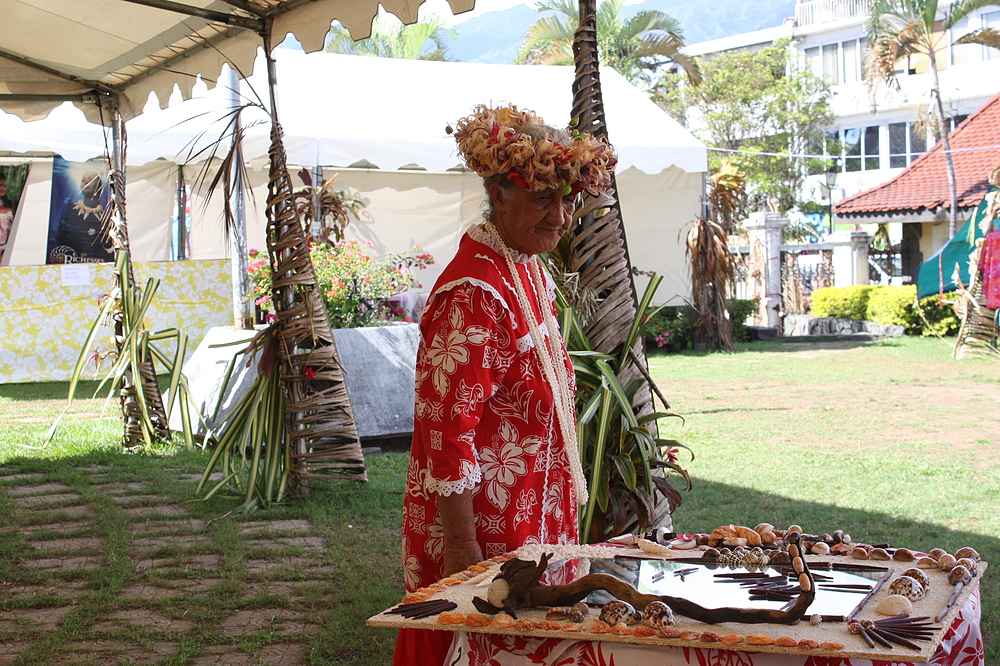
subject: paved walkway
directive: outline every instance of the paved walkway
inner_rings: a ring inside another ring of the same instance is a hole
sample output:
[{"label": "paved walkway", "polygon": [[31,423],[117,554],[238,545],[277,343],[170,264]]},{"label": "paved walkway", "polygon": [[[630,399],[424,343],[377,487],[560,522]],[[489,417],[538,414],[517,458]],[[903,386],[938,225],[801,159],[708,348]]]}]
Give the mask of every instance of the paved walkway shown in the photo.
[{"label": "paved walkway", "polygon": [[[310,639],[322,626],[306,600],[329,585],[324,541],[307,520],[254,521],[245,516],[227,521],[206,521],[192,516],[189,508],[154,494],[147,483],[103,484],[100,466],[81,470],[92,478],[84,496],[65,483],[45,482],[42,474],[0,474],[0,541],[0,664],[66,665],[158,664],[165,661],[199,666],[296,666],[304,663]],[[244,549],[236,562],[225,561],[235,538]],[[217,548],[216,541],[228,542],[226,549]]]}]

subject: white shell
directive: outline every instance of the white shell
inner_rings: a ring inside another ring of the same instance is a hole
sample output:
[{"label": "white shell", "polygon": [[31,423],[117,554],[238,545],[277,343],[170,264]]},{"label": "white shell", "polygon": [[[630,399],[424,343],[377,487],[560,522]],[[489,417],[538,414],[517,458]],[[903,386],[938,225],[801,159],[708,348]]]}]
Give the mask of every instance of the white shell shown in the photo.
[{"label": "white shell", "polygon": [[921,600],[925,594],[924,588],[917,580],[907,576],[900,576],[890,583],[888,592],[891,594],[901,595],[913,601]]},{"label": "white shell", "polygon": [[815,542],[810,550],[813,554],[822,556],[829,554],[830,550],[829,545],[824,542]]},{"label": "white shell", "polygon": [[634,624],[642,621],[642,613],[635,610],[633,606],[625,601],[617,600],[613,600],[604,604],[600,613],[599,619],[611,626],[621,623],[630,624]]},{"label": "white shell", "polygon": [[693,549],[697,547],[697,541],[693,539],[680,539],[672,541],[670,545],[672,549],[681,550],[689,550]]},{"label": "white shell", "polygon": [[930,557],[922,557],[917,560],[916,564],[918,568],[925,569],[935,569],[939,567],[936,560]]},{"label": "white shell", "polygon": [[964,565],[957,565],[951,569],[948,574],[948,580],[950,584],[955,585],[959,583],[967,583],[973,578],[971,573]]},{"label": "white shell", "polygon": [[875,610],[880,614],[889,616],[893,616],[911,613],[913,606],[911,600],[904,596],[896,594],[893,594],[885,598],[877,605]]},{"label": "white shell", "polygon": [[667,554],[673,552],[668,547],[647,539],[639,539],[637,546],[644,552],[652,554]]},{"label": "white shell", "polygon": [[504,579],[498,578],[490,583],[487,592],[487,599],[490,604],[498,608],[503,608],[503,602],[509,594],[510,588],[509,583]]},{"label": "white shell", "polygon": [[659,601],[655,601],[648,604],[643,611],[643,621],[650,626],[654,628],[662,628],[674,624],[675,618],[673,613],[669,606]]},{"label": "white shell", "polygon": [[957,563],[957,559],[953,555],[947,554],[943,554],[938,560],[938,565],[941,570],[945,572],[949,572]]}]

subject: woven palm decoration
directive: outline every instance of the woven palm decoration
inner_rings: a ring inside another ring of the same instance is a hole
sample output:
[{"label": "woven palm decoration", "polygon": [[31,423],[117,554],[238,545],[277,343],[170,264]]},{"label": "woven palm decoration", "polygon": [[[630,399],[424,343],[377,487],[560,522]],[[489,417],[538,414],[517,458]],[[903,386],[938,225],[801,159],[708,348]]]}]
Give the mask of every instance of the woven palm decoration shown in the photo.
[{"label": "woven palm decoration", "polygon": [[[584,323],[588,338],[595,351],[611,353],[622,346],[629,330],[621,322],[631,322],[636,314],[638,300],[632,275],[615,179],[613,174],[611,186],[607,191],[608,201],[600,202],[584,191],[580,208],[587,210],[606,205],[603,215],[586,214],[571,228],[567,270],[575,274],[579,291],[586,293],[593,305],[592,313]],[[599,74],[595,0],[580,0],[580,25],[575,34],[573,46],[575,65],[572,117],[578,120],[577,129],[601,139],[608,139]],[[640,336],[632,350],[633,363],[625,368],[619,378],[623,386],[644,374],[647,366],[643,340]],[[644,405],[641,414],[652,411],[652,396],[647,386],[636,394],[636,402]]]},{"label": "woven palm decoration", "polygon": [[276,118],[272,117],[268,195],[266,210],[267,227],[266,236],[273,279],[273,300],[276,310],[278,333],[278,358],[286,406],[286,422],[291,451],[292,482],[300,484],[299,493],[306,491],[310,478],[337,478],[368,481],[358,433],[344,375],[317,283],[303,227],[297,213],[282,140],[282,129]]},{"label": "woven palm decoration", "polygon": [[[125,123],[117,111],[113,119],[114,130],[120,137],[116,148],[112,152],[110,180],[112,195],[106,214],[104,227],[117,257],[124,260],[115,261],[114,278],[116,287],[110,295],[116,302],[111,318],[118,357],[131,353],[123,344],[126,337],[125,309],[122,299],[130,299],[135,302],[142,300],[142,292],[135,281],[126,220],[124,167],[127,142]],[[168,420],[151,355],[146,347],[142,345],[138,357],[124,372],[119,389],[119,403],[124,423],[123,446],[127,449],[139,447],[146,441],[171,439]],[[149,419],[144,418],[139,392],[144,403]],[[130,322],[133,326],[142,322]],[[144,428],[152,431],[144,433]]]}]

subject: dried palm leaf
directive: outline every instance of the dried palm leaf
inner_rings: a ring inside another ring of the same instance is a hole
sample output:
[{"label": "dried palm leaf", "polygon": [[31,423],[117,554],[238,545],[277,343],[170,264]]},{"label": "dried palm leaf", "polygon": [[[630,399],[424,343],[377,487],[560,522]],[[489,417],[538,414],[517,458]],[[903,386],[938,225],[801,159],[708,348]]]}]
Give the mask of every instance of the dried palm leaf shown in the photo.
[{"label": "dried palm leaf", "polygon": [[687,238],[687,252],[691,262],[692,304],[701,317],[696,332],[696,339],[717,349],[734,350],[727,299],[733,281],[734,265],[725,230],[716,222],[699,217],[692,225]]}]

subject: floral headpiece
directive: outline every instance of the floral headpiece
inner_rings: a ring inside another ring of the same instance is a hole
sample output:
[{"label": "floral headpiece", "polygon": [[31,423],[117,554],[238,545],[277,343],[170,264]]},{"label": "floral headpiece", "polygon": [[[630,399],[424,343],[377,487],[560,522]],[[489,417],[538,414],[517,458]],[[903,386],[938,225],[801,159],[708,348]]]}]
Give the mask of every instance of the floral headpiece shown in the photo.
[{"label": "floral headpiece", "polygon": [[584,190],[597,196],[610,185],[612,173],[617,160],[614,150],[606,143],[572,128],[567,129],[572,138],[570,142],[564,145],[549,139],[536,140],[521,131],[524,126],[534,124],[543,125],[544,121],[529,110],[522,111],[512,104],[494,109],[477,104],[473,114],[457,122],[454,134],[462,157],[468,167],[484,178],[502,174],[519,186],[531,191],[554,188],[562,190],[564,194],[577,193]]}]

